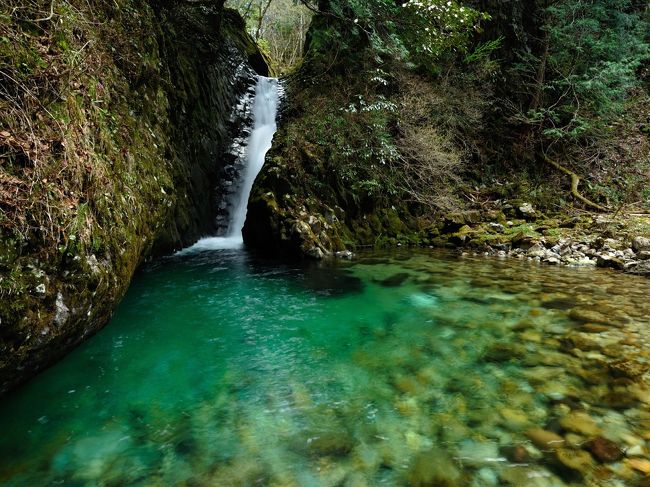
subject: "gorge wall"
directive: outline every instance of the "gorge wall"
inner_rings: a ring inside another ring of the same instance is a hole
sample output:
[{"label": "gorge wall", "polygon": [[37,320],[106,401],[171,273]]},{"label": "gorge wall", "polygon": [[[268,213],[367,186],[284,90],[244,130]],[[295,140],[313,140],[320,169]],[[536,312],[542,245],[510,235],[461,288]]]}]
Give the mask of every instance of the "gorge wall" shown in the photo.
[{"label": "gorge wall", "polygon": [[0,373],[1,394],[52,362],[106,324],[140,263],[147,257],[177,249],[214,230],[214,191],[222,167],[229,162],[226,154],[234,128],[241,122],[230,117],[240,97],[254,82],[253,66],[260,74],[269,74],[263,57],[246,33],[240,15],[223,8],[223,2],[191,3],[135,0],[78,2],[73,0],[65,2],[49,2],[34,2],[24,9],[11,1],[0,9],[0,87]]}]

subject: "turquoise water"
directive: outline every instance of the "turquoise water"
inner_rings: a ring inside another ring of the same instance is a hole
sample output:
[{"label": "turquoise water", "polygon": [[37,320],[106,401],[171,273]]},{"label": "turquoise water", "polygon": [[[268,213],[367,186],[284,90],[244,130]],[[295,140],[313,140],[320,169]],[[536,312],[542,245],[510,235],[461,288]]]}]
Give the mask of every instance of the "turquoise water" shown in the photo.
[{"label": "turquoise water", "polygon": [[[217,485],[331,486],[348,485],[628,485],[641,479],[638,469],[625,458],[603,463],[587,454],[584,442],[593,436],[605,437],[625,450],[639,444],[643,454],[650,420],[642,378],[625,379],[608,373],[607,364],[623,355],[646,364],[650,285],[647,280],[594,270],[544,267],[531,263],[421,252],[363,255],[354,261],[304,265],[262,260],[245,252],[224,250],[165,259],[141,270],[109,326],[44,373],[0,402],[0,485]],[[566,439],[565,450],[585,461],[577,467],[530,442],[530,428],[550,430]],[[566,422],[576,410],[587,414],[598,432],[585,431]],[[526,461],[512,457],[513,447],[524,448]],[[605,401],[614,394],[626,404]],[[587,310],[593,313],[589,320],[579,314]]]}]

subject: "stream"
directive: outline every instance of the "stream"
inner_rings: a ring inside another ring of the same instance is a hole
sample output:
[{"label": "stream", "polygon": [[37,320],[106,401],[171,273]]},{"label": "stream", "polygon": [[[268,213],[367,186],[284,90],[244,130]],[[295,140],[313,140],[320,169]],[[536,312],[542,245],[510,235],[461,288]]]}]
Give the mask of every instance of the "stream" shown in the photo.
[{"label": "stream", "polygon": [[362,253],[350,262],[298,263],[265,260],[241,249],[184,253],[148,265],[139,272],[109,326],[39,376],[0,401],[0,484],[11,486],[59,485],[238,486],[511,485],[515,486],[640,485],[650,426],[650,393],[640,377],[648,368],[650,305],[649,281],[602,270],[543,266],[527,261],[491,259],[428,251]]}]

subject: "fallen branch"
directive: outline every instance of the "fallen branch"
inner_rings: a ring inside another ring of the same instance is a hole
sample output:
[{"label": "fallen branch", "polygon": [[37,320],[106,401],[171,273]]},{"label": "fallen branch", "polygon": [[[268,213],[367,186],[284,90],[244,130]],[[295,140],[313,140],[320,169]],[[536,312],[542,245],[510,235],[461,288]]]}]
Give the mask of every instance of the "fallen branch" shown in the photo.
[{"label": "fallen branch", "polygon": [[599,210],[604,212],[608,211],[608,209],[598,204],[593,202],[580,194],[578,190],[578,186],[581,179],[577,174],[556,162],[551,159],[547,156],[543,155],[545,162],[551,165],[560,171],[566,174],[571,177],[571,193],[574,197],[588,206]]},{"label": "fallen branch", "polygon": [[54,16],[54,0],[52,0],[50,6],[50,12],[48,16],[43,18],[36,19],[35,22],[43,22],[50,21]]}]

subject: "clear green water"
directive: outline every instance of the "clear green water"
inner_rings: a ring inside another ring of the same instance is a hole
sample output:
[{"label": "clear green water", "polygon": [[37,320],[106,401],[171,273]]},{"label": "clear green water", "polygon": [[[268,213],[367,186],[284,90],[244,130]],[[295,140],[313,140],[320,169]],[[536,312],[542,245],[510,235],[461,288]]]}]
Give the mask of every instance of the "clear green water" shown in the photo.
[{"label": "clear green water", "polygon": [[[598,425],[599,433],[625,448],[638,441],[645,448],[643,432],[650,429],[647,404],[640,381],[611,377],[606,364],[622,353],[647,362],[650,286],[647,280],[594,270],[542,267],[528,263],[425,253],[366,255],[352,262],[302,266],[261,260],[239,251],[216,251],[190,256],[169,258],[141,271],[108,327],[37,378],[0,402],[0,485],[216,485],[334,486],[398,485],[631,485],[642,477],[623,460],[573,469],[535,448],[523,433],[533,427],[551,429],[577,442],[566,449],[585,451],[580,442],[589,437],[556,426],[573,409],[587,412]],[[584,321],[571,311],[588,309],[602,314],[605,331],[584,333]],[[512,463],[508,450],[521,444],[529,454],[524,465]],[[569,347],[566,340],[577,333],[596,345]],[[628,400],[623,406],[605,401],[614,393]]]}]

